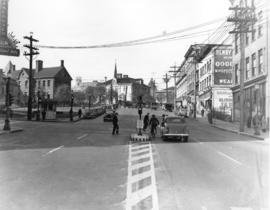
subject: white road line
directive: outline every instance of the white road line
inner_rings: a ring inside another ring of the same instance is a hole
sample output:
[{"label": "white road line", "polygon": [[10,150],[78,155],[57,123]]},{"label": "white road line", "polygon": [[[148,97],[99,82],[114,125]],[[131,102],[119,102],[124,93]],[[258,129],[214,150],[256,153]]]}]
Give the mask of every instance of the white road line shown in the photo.
[{"label": "white road line", "polygon": [[142,167],[144,167],[150,165],[149,161],[145,161],[147,162],[144,162],[134,165],[131,166],[131,169],[134,170],[138,169]]},{"label": "white road line", "polygon": [[87,136],[89,134],[85,134],[76,138],[78,139],[76,140],[79,140]]},{"label": "white road line", "polygon": [[[126,210],[131,210],[136,204],[150,196],[151,196],[152,200],[152,208],[153,210],[157,210],[159,209],[157,192],[155,175],[154,164],[152,150],[152,146],[149,142],[147,143],[142,144],[144,145],[139,145],[136,148],[143,146],[149,145],[149,148],[146,149],[150,152],[148,154],[144,154],[138,157],[134,157],[131,155],[135,153],[139,153],[137,151],[135,152],[131,152],[133,151],[131,150],[135,148],[130,142],[129,147],[129,155],[128,168],[127,187],[126,206]],[[149,157],[149,161],[146,161],[140,164],[141,168],[143,166],[150,165],[151,169],[150,171],[146,171],[142,173],[134,175],[132,175],[132,170],[139,168],[139,166],[132,165],[132,161],[142,159],[148,157]],[[144,188],[139,189],[134,192],[132,192],[132,185],[138,183],[138,181],[142,180],[147,177],[151,177],[151,185],[143,187]]]},{"label": "white road line", "polygon": [[51,150],[42,156],[45,156],[54,152],[58,150],[59,150],[65,146],[63,144],[62,146],[55,148]]},{"label": "white road line", "polygon": [[221,155],[234,162],[238,164],[238,165],[242,165],[242,163],[238,161],[223,153],[219,151],[216,152]]},{"label": "white road line", "polygon": [[231,210],[252,210],[252,208],[246,207],[231,207]]}]

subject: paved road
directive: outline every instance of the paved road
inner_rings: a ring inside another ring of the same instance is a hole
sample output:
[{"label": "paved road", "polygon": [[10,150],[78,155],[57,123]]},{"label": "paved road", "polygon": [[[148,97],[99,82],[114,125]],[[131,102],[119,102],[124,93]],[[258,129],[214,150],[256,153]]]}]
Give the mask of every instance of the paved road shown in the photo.
[{"label": "paved road", "polygon": [[[0,209],[28,210],[41,209],[47,210],[64,209],[80,210],[93,209],[135,209],[186,210],[200,209],[204,210],[229,209],[256,209],[260,210],[267,207],[268,177],[268,147],[267,143],[216,129],[193,120],[187,121],[192,130],[189,143],[164,142],[158,137],[150,144],[129,144],[129,134],[135,131],[137,110],[133,109],[119,109],[120,119],[120,135],[111,136],[111,123],[103,123],[101,118],[74,123],[20,122],[15,124],[24,128],[24,132],[0,135]],[[150,111],[157,115],[161,115],[161,111]]]}]

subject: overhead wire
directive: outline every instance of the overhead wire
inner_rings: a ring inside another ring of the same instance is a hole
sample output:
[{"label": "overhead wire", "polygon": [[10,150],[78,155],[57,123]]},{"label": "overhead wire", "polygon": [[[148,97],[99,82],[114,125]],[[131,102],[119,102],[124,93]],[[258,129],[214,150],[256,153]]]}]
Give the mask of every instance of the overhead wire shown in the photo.
[{"label": "overhead wire", "polygon": [[213,24],[221,21],[225,19],[224,18],[220,18],[218,19],[212,20],[204,23],[193,26],[186,28],[163,34],[161,35],[151,36],[144,38],[127,41],[112,43],[98,45],[72,46],[64,46],[44,45],[37,45],[37,47],[42,48],[61,49],[76,49],[95,48],[101,48],[112,47],[121,46],[130,45],[134,43],[149,41],[162,38],[171,36],[177,34],[189,31],[211,25]]}]

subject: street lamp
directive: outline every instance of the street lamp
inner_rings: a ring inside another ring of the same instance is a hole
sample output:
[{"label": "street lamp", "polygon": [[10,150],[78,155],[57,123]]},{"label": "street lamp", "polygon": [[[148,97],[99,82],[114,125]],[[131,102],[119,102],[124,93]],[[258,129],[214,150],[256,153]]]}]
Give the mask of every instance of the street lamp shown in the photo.
[{"label": "street lamp", "polygon": [[71,95],[71,99],[70,110],[70,121],[73,121],[73,108],[74,96],[72,91]]}]

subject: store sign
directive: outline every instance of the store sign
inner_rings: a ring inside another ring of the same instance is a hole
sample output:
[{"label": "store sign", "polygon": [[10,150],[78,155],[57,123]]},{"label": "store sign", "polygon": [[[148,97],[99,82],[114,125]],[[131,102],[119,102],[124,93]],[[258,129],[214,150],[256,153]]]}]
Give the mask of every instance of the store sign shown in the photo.
[{"label": "store sign", "polygon": [[7,35],[7,28],[8,20],[7,22],[8,14],[8,0],[0,0],[0,37],[6,37]]},{"label": "store sign", "polygon": [[213,106],[215,110],[219,111],[223,111],[229,114],[231,112],[233,101],[232,91],[229,89],[222,89],[220,90],[213,90]]},{"label": "store sign", "polygon": [[232,85],[232,49],[228,47],[217,48],[214,52],[214,85]]},{"label": "store sign", "polygon": [[7,33],[8,17],[8,0],[0,0],[0,55],[15,56],[19,56],[20,52],[16,47],[16,46],[19,42],[15,38],[13,34],[9,34]]}]

